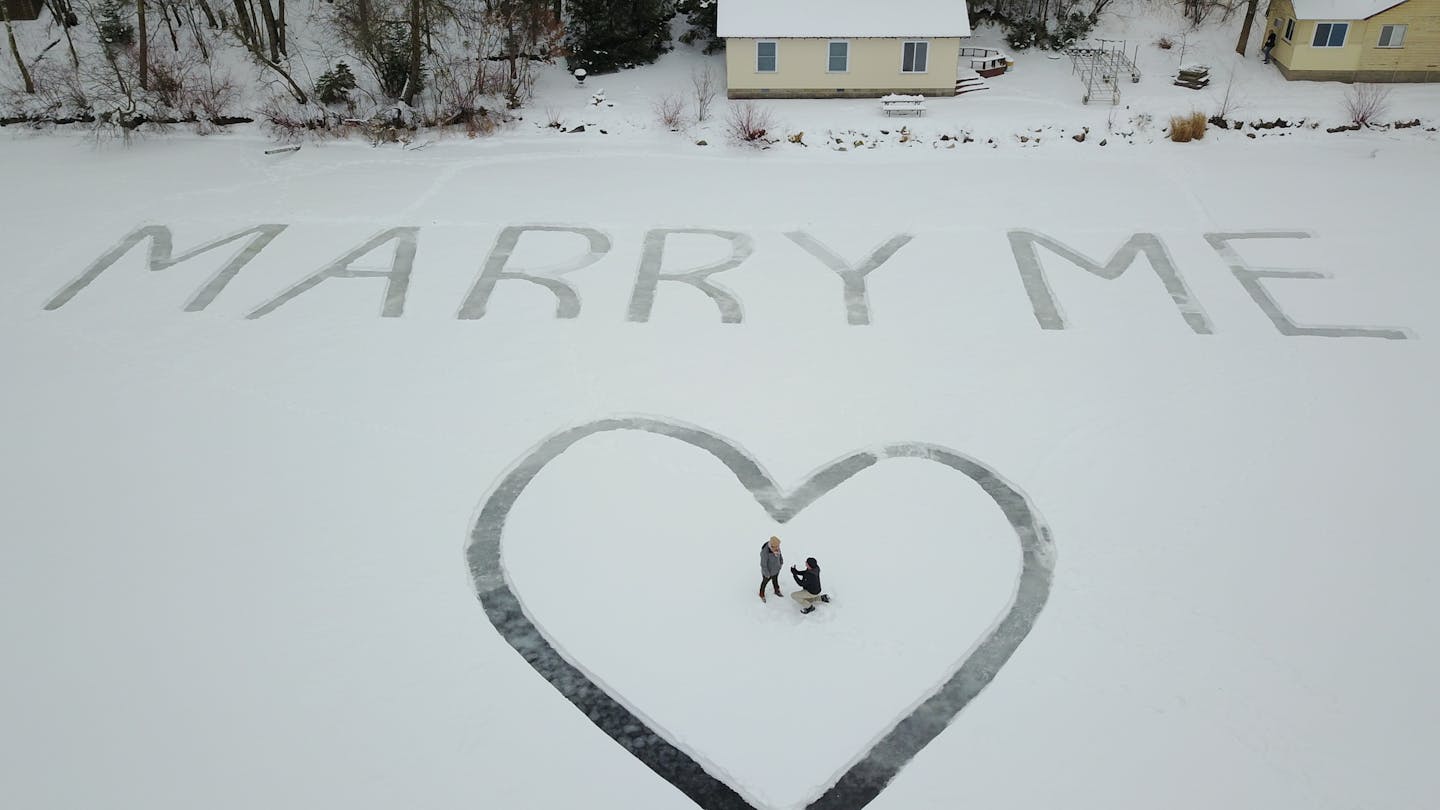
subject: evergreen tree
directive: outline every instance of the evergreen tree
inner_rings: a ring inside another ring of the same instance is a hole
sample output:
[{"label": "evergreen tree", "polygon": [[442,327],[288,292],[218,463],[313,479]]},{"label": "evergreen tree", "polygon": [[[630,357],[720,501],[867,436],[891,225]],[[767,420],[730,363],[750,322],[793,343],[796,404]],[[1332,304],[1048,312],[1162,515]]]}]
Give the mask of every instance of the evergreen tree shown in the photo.
[{"label": "evergreen tree", "polygon": [[333,70],[327,71],[320,77],[315,86],[316,95],[323,104],[334,104],[349,101],[349,93],[357,88],[357,81],[352,71],[346,63],[341,60]]},{"label": "evergreen tree", "polygon": [[567,4],[566,34],[567,64],[571,70],[582,68],[589,73],[605,73],[652,62],[669,49],[669,22],[674,13],[673,0],[571,0]]},{"label": "evergreen tree", "polygon": [[704,51],[707,55],[724,49],[724,40],[717,35],[717,9],[719,0],[679,0],[676,7],[678,12],[685,14],[689,29],[678,38],[685,44],[704,43]]}]

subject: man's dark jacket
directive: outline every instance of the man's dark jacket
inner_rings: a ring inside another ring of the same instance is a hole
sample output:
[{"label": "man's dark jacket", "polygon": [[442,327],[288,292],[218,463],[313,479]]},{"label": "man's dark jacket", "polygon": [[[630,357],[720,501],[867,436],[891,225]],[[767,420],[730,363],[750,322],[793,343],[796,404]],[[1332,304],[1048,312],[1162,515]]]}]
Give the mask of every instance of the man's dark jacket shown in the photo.
[{"label": "man's dark jacket", "polygon": [[822,591],[820,575],[820,571],[817,565],[815,569],[799,570],[792,567],[791,570],[796,582],[806,591],[811,594],[820,594]]}]

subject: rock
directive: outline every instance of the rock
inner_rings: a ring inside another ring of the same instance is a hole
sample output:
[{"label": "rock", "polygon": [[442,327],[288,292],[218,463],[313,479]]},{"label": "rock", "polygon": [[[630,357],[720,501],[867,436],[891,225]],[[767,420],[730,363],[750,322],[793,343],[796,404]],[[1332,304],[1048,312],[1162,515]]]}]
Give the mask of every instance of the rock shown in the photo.
[{"label": "rock", "polygon": [[1079,143],[1083,143],[1086,138],[1086,132],[1082,132],[1071,136],[1073,140]]},{"label": "rock", "polygon": [[586,129],[585,125],[582,124],[568,131],[568,132],[572,134],[577,133],[585,133]]},{"label": "rock", "polygon": [[702,139],[703,140],[697,140],[696,143],[697,146],[705,146],[709,145],[707,141]]},{"label": "rock", "polygon": [[1108,139],[1106,139],[1102,138],[1098,145],[1103,147],[1107,145],[1108,141]]}]

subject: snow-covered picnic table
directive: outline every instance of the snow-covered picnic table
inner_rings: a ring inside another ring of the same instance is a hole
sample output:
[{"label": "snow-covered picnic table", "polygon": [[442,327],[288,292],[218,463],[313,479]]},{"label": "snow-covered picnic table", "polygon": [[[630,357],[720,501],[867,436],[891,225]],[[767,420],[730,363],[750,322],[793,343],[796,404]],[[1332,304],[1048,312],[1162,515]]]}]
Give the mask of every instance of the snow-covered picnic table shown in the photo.
[{"label": "snow-covered picnic table", "polygon": [[881,97],[882,109],[886,115],[906,114],[923,115],[925,108],[925,97],[921,95],[889,94]]}]

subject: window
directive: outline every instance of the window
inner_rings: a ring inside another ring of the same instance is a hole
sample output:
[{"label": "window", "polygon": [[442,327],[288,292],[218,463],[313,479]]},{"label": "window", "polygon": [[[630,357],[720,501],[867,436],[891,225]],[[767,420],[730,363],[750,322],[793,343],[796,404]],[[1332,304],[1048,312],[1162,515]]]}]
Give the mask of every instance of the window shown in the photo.
[{"label": "window", "polygon": [[1349,24],[1341,22],[1317,22],[1312,46],[1318,48],[1338,48],[1344,46]]},{"label": "window", "polygon": [[757,41],[756,46],[756,71],[762,73],[772,73],[777,71],[777,64],[778,44],[774,41]]},{"label": "window", "polygon": [[907,73],[927,73],[928,61],[928,41],[909,41],[903,43],[902,72]]},{"label": "window", "polygon": [[1378,47],[1383,48],[1399,48],[1403,46],[1407,25],[1384,25],[1382,27],[1378,43]]},{"label": "window", "polygon": [[1286,21],[1283,38],[1288,42],[1292,42],[1295,29],[1296,23],[1295,19],[1287,19]]},{"label": "window", "polygon": [[848,41],[833,41],[828,44],[828,54],[827,71],[833,73],[843,73],[848,71]]}]

